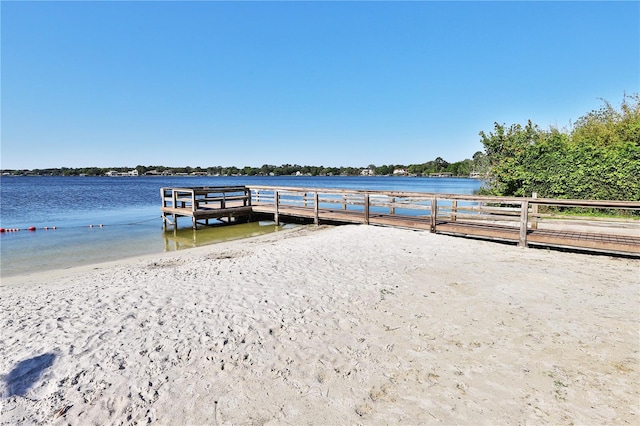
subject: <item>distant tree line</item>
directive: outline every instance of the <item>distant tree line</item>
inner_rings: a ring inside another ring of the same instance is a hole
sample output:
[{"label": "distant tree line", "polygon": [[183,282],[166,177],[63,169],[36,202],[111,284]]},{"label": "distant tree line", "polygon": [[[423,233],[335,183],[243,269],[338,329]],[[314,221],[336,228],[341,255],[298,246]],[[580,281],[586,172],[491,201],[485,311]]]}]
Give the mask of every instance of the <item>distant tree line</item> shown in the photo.
[{"label": "distant tree line", "polygon": [[[453,176],[468,176],[472,173],[486,173],[488,162],[485,155],[481,152],[477,152],[472,159],[467,159],[459,162],[449,163],[439,157],[432,161],[420,164],[414,164],[406,166],[401,164],[361,167],[332,167],[283,164],[279,166],[266,164],[259,167],[253,167],[247,166],[240,168],[234,166],[190,167],[145,166],[139,165],[134,168],[140,176],[145,175],[189,175],[194,174],[232,176],[283,176],[290,175],[331,176],[346,175],[350,176],[366,174],[373,175],[409,174],[416,176],[427,176],[438,173],[449,173]],[[24,170],[13,170],[7,169],[0,171],[4,174],[22,175],[59,176],[103,176],[110,171],[121,172],[127,172],[133,169],[125,167],[103,168],[94,167],[78,168],[64,168],[55,168]]]},{"label": "distant tree line", "polygon": [[640,201],[640,95],[625,95],[619,110],[606,101],[600,109],[589,112],[574,123],[571,130],[561,130],[554,128],[543,130],[530,121],[524,126],[515,124],[508,127],[495,123],[494,130],[488,134],[479,132],[488,159],[491,179],[483,191],[488,194],[506,196],[530,196],[535,192],[541,197],[575,199],[603,199]]},{"label": "distant tree line", "polygon": [[[306,166],[286,164],[278,166],[265,164],[260,167],[175,167],[138,165],[135,169],[139,175],[155,174],[164,175],[189,174],[256,176],[306,175],[313,176],[336,175],[384,175],[405,174],[416,176],[443,175],[480,177],[486,180],[481,193],[504,196],[530,196],[534,193],[546,198],[603,199],[640,201],[640,95],[624,95],[619,110],[606,101],[598,110],[591,111],[571,125],[569,130],[553,128],[545,131],[530,121],[525,125],[515,124],[508,126],[496,123],[492,132],[479,132],[485,152],[477,151],[471,159],[450,163],[440,157],[423,163],[406,165],[396,164],[362,167],[338,167]],[[24,175],[101,176],[110,171],[127,172],[132,168],[89,168],[60,168],[25,170],[1,170],[2,174]]]}]

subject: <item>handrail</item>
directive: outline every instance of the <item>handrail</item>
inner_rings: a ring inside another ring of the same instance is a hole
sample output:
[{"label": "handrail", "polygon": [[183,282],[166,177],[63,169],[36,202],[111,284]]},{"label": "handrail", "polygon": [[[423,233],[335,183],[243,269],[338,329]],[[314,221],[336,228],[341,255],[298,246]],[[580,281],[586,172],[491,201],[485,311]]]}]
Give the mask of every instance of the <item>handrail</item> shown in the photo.
[{"label": "handrail", "polygon": [[311,192],[345,194],[367,194],[384,195],[400,197],[417,197],[425,199],[434,196],[449,200],[482,201],[489,203],[509,203],[518,204],[524,201],[535,204],[544,205],[603,208],[640,209],[640,202],[624,200],[594,200],[572,199],[558,199],[546,198],[493,196],[421,192],[385,190],[351,189],[335,188],[297,187],[256,185],[246,185],[251,190],[257,189],[272,190],[276,188],[280,191],[303,192]]},{"label": "handrail", "polygon": [[[342,204],[343,210],[347,210],[347,206],[353,206],[362,209],[362,223],[369,223],[372,208],[388,207],[390,216],[396,214],[396,209],[410,210],[415,209],[427,211],[431,221],[431,231],[436,233],[438,221],[447,219],[452,222],[459,220],[487,220],[518,223],[518,245],[526,248],[529,229],[537,229],[538,223],[551,221],[550,215],[538,213],[538,206],[542,205],[553,206],[640,210],[640,202],[620,200],[591,200],[557,199],[530,197],[503,197],[461,194],[449,194],[406,191],[331,188],[290,187],[257,185],[247,185],[257,202],[274,203],[274,216],[277,224],[281,207],[285,206],[302,205],[307,206],[309,193],[313,194],[315,222],[317,223],[319,203]],[[640,227],[640,220],[632,219],[626,221],[618,219],[610,222],[615,226],[622,224]],[[458,202],[476,203],[469,207]],[[274,192],[273,198],[263,192]],[[341,198],[329,198],[340,194]],[[585,217],[583,224],[590,219]],[[562,220],[563,216],[555,216]]]},{"label": "handrail", "polygon": [[[251,206],[251,190],[245,186],[203,186],[199,187],[164,187],[160,188],[162,204],[161,209],[163,212],[163,226],[166,231],[167,222],[176,228],[177,216],[182,215],[186,212],[189,212],[188,216],[192,217],[192,225],[195,230],[197,227],[198,217],[205,217],[208,225],[208,220],[213,210],[226,211],[239,207],[245,209]],[[174,219],[173,223],[167,221],[167,214],[172,215]]]}]

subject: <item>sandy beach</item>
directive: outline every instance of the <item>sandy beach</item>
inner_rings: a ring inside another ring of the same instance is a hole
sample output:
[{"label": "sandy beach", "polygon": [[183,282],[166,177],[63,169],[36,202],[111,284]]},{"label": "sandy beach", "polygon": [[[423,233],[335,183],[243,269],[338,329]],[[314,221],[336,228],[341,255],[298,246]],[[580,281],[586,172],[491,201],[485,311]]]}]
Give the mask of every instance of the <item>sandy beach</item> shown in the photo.
[{"label": "sandy beach", "polygon": [[157,424],[176,425],[287,424],[292,425],[377,424],[634,424],[640,424],[640,260],[535,249],[392,228],[350,225],[339,227],[302,227],[249,239],[105,264],[3,279],[0,288],[0,399],[2,424]]}]

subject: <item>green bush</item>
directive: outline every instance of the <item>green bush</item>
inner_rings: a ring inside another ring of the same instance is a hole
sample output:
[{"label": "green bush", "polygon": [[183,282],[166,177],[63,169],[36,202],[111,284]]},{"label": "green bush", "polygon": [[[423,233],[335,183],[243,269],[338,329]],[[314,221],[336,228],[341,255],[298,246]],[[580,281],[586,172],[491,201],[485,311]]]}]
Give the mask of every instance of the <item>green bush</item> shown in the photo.
[{"label": "green bush", "polygon": [[616,110],[608,102],[599,110],[590,112],[576,122],[572,131],[562,132],[556,129],[544,131],[530,121],[524,127],[518,124],[508,127],[495,123],[493,132],[480,134],[490,165],[490,182],[484,193],[505,196],[530,196],[535,191],[539,197],[573,199],[599,199],[640,201],[640,95],[624,96],[620,110]]}]

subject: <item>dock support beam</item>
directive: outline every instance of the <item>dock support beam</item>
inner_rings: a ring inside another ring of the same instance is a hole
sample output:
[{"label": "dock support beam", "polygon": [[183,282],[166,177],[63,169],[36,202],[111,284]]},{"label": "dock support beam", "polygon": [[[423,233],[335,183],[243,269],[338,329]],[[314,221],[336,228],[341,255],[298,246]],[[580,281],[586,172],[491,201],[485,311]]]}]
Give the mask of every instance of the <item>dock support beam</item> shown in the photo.
[{"label": "dock support beam", "polygon": [[370,201],[369,194],[367,193],[364,198],[364,223],[368,225],[370,221],[369,219]]},{"label": "dock support beam", "polygon": [[518,246],[525,248],[527,247],[527,239],[528,217],[529,200],[523,200],[521,206],[520,229]]},{"label": "dock support beam", "polygon": [[430,230],[432,233],[436,233],[436,229],[437,209],[437,199],[434,197],[431,198],[430,219]]},{"label": "dock support beam", "polygon": [[274,193],[274,221],[276,226],[279,226],[279,191],[275,190]]},{"label": "dock support beam", "polygon": [[[533,203],[532,206],[532,210],[531,227],[534,230],[538,228],[538,220],[539,206],[537,203]],[[533,200],[534,199],[539,197],[538,196],[537,192],[533,192],[532,195]]]}]

